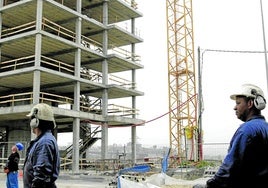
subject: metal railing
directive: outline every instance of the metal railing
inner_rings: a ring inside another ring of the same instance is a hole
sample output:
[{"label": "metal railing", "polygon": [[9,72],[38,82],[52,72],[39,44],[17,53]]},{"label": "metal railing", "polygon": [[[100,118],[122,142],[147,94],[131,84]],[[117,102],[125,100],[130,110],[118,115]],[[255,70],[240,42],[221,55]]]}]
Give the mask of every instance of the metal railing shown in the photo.
[{"label": "metal railing", "polygon": [[[21,57],[19,58],[6,61],[0,62],[0,72],[4,72],[16,70],[28,67],[34,66],[35,61],[35,57],[34,55],[30,55],[30,56]],[[67,74],[74,75],[74,71],[75,69],[74,65],[71,65],[55,59],[47,57],[43,55],[41,57],[41,66],[49,69]],[[129,89],[135,89],[136,87],[136,83],[115,75],[109,74],[108,76],[109,84],[115,84],[122,87]],[[89,69],[82,67],[80,71],[80,77],[88,80],[100,83],[102,82],[102,73]]]},{"label": "metal railing", "polygon": [[[33,92],[27,92],[23,93],[19,93],[0,96],[0,107],[6,107],[24,105],[28,104],[32,104],[33,100]],[[45,92],[40,92],[40,102],[48,103],[54,106],[61,108],[61,106],[64,106],[69,105],[69,108],[72,109],[73,103],[73,99],[69,97],[64,96]],[[110,104],[108,108],[108,114],[113,115],[123,116],[138,115],[138,110],[136,109],[130,108],[123,106],[112,104]],[[91,101],[91,103],[85,103],[84,101],[80,101],[80,110],[83,111],[87,112],[100,114],[102,110],[100,101],[101,100],[97,99],[95,100],[100,102],[95,103],[95,101]]]},{"label": "metal railing", "polygon": [[[42,27],[41,29],[45,31],[65,39],[74,42],[76,41],[76,33],[60,25],[55,23],[44,17],[42,19]],[[12,36],[18,34],[26,32],[35,30],[36,28],[36,21],[32,21],[21,25],[6,29],[3,29],[1,34],[1,38],[4,38]],[[136,62],[140,62],[140,56],[127,50],[123,48],[118,47],[112,44],[108,46],[111,48],[107,52],[114,53],[115,53],[121,56],[126,59],[129,59]],[[88,37],[81,35],[81,45],[92,50],[102,54],[102,44]]]}]

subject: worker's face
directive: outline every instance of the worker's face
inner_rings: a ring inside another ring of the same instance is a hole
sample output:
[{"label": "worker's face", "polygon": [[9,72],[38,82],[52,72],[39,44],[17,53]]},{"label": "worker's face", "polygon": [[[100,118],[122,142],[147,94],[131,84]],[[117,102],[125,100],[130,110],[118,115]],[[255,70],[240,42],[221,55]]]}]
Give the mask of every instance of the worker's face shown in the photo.
[{"label": "worker's face", "polygon": [[17,147],[16,146],[12,146],[11,150],[13,151],[11,152],[17,152]]},{"label": "worker's face", "polygon": [[38,135],[38,128],[32,128],[32,133]]},{"label": "worker's face", "polygon": [[40,129],[37,127],[36,128],[32,128],[32,133],[36,135],[37,136],[38,136],[42,133]]},{"label": "worker's face", "polygon": [[234,108],[237,118],[244,122],[248,120],[249,116],[250,109],[251,109],[253,105],[254,105],[252,100],[248,100],[244,97],[236,97],[236,104]]}]

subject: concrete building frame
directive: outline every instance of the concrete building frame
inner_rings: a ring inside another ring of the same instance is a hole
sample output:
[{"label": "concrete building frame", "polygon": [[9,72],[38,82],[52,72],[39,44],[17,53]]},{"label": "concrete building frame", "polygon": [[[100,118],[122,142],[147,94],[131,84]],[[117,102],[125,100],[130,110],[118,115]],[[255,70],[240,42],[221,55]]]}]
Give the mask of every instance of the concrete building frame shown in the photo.
[{"label": "concrete building frame", "polygon": [[[136,44],[144,41],[137,33],[135,26],[135,19],[142,17],[142,13],[138,11],[136,2],[132,0],[0,0],[0,123],[1,141],[10,143],[19,141],[28,143],[33,138],[26,115],[35,104],[42,102],[50,104],[54,112],[57,126],[56,133],[73,132],[73,144],[70,150],[69,157],[73,159],[72,170],[75,173],[79,171],[79,159],[84,152],[99,139],[101,139],[101,158],[106,160],[108,149],[108,128],[113,127],[122,127],[129,126],[131,130],[132,152],[132,160],[134,165],[136,158],[136,125],[143,125],[145,121],[138,118],[138,109],[136,109],[136,98],[145,94],[137,89],[136,76],[136,71],[143,68],[140,57],[135,51]],[[123,105],[110,104],[112,101],[127,100]],[[120,23],[126,23],[130,25],[130,30],[123,28]],[[2,148],[9,148],[9,145],[2,144]],[[95,130],[91,125],[97,125]]]}]

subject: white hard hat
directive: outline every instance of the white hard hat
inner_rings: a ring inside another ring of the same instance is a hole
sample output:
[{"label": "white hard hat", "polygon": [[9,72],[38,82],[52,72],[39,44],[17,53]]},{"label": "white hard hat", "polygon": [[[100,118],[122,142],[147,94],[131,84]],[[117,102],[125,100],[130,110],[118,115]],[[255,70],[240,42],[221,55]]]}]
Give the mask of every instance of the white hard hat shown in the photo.
[{"label": "white hard hat", "polygon": [[254,98],[258,95],[262,95],[260,96],[264,97],[264,92],[263,94],[262,88],[261,90],[258,86],[251,84],[246,84],[242,85],[240,89],[236,93],[231,95],[230,98],[233,100],[235,100],[237,96],[243,96],[247,97]]},{"label": "white hard hat", "polygon": [[249,97],[254,99],[254,105],[257,109],[262,110],[264,109],[266,105],[266,101],[264,96],[264,92],[258,86],[251,84],[245,84],[243,85],[242,85],[239,91],[234,94],[233,94],[229,97],[233,100],[236,100],[237,95],[238,96],[242,96]]},{"label": "white hard hat", "polygon": [[54,117],[53,111],[51,107],[47,104],[43,103],[40,103],[36,105],[31,109],[31,112],[26,116],[30,117],[34,117],[33,116],[38,119],[42,120],[55,122]]}]

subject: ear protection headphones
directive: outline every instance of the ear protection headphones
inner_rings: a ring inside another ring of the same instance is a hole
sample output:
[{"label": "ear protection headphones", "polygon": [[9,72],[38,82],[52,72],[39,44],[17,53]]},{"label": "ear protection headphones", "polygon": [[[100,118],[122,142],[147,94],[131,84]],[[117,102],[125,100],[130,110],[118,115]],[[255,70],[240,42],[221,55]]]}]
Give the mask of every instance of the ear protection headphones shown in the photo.
[{"label": "ear protection headphones", "polygon": [[39,118],[38,120],[37,115],[38,109],[34,109],[33,117],[32,118],[30,122],[30,126],[33,130],[33,128],[37,128],[39,124]]},{"label": "ear protection headphones", "polygon": [[254,101],[254,106],[259,110],[263,110],[266,106],[266,101],[264,97],[262,95],[258,94],[256,90],[254,89],[252,89],[251,92],[251,94],[255,96],[254,100],[253,103]]},{"label": "ear protection headphones", "polygon": [[30,126],[33,130],[33,128],[37,128],[39,124],[39,120],[36,118],[32,118],[34,119],[31,119],[30,124]]}]

